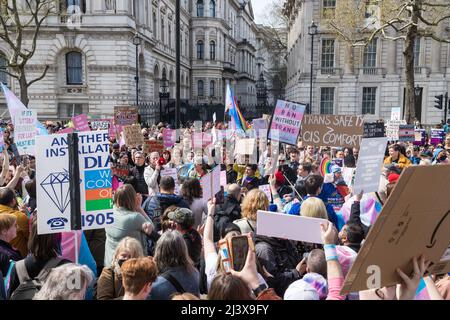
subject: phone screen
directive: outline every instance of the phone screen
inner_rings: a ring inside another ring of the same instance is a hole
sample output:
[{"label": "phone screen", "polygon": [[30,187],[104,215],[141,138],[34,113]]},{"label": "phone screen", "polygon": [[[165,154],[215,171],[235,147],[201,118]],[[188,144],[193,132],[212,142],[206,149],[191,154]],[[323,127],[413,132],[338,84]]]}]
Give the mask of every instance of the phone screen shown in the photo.
[{"label": "phone screen", "polygon": [[221,261],[223,268],[226,273],[230,273],[231,267],[232,269],[231,262],[231,258],[229,250],[228,243],[226,239],[219,241],[219,252],[221,257]]},{"label": "phone screen", "polygon": [[247,236],[236,236],[238,237],[233,237],[231,240],[231,244],[233,263],[233,269],[236,271],[241,271],[244,267],[248,252],[249,247],[248,238]]}]

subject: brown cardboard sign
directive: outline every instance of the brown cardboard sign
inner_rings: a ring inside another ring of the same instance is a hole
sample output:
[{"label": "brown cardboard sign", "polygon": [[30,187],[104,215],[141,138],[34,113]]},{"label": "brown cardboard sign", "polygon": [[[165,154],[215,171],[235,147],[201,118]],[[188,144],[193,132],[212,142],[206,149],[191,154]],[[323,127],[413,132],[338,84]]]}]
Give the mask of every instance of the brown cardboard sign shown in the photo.
[{"label": "brown cardboard sign", "polygon": [[136,147],[144,144],[144,138],[141,130],[141,126],[137,124],[136,125],[126,126],[124,126],[123,131],[125,142],[126,145],[130,147]]},{"label": "brown cardboard sign", "polygon": [[433,265],[427,270],[432,274],[446,273],[450,271],[450,256],[448,248],[450,244],[450,165],[440,165],[436,166],[417,166],[405,168],[393,191],[368,235],[357,257],[346,278],[341,294],[360,291],[394,285],[402,282],[396,271],[399,267],[407,276],[413,272],[412,259],[423,254],[427,260],[433,261]]},{"label": "brown cardboard sign", "polygon": [[304,115],[301,128],[303,145],[342,147],[359,147],[364,134],[364,122],[363,117],[351,115]]},{"label": "brown cardboard sign", "polygon": [[153,152],[157,152],[161,155],[164,150],[165,150],[164,146],[163,141],[146,140],[144,144],[144,148],[143,149],[144,153],[149,154]]},{"label": "brown cardboard sign", "polygon": [[138,107],[130,106],[115,106],[114,109],[114,120],[116,125],[130,125],[137,124],[138,122]]}]

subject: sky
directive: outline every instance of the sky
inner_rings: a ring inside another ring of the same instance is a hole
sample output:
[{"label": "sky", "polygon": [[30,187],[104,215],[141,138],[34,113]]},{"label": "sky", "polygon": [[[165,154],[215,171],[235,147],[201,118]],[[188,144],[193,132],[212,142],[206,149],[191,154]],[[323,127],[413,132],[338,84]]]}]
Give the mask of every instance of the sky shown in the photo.
[{"label": "sky", "polygon": [[251,0],[255,18],[256,23],[258,23],[258,24],[263,22],[262,19],[264,15],[264,10],[268,4],[269,4],[274,0]]}]

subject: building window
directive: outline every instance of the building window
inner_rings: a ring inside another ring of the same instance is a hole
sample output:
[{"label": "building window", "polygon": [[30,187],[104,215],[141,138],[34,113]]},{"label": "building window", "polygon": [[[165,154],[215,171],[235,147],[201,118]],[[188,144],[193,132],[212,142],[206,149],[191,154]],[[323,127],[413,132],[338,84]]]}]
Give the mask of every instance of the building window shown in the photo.
[{"label": "building window", "polygon": [[204,4],[203,0],[197,0],[197,17],[203,17],[204,15]]},{"label": "building window", "polygon": [[66,54],[66,71],[67,85],[82,85],[83,83],[82,57],[82,54],[79,52],[73,51]]},{"label": "building window", "polygon": [[210,10],[210,17],[211,17],[215,18],[216,16],[216,1],[214,0],[210,0],[209,8]]},{"label": "building window", "polygon": [[213,79],[210,83],[210,96],[213,97],[215,96],[215,82]]},{"label": "building window", "polygon": [[417,67],[420,65],[420,58],[421,42],[421,38],[417,37],[415,38],[414,49],[414,66]]},{"label": "building window", "polygon": [[[85,13],[85,0],[66,0],[65,4],[66,8],[61,8],[63,13],[65,13],[69,15],[71,14],[78,13],[80,12]],[[62,7],[64,4],[65,3],[62,3]]]},{"label": "building window", "polygon": [[199,80],[198,83],[198,96],[200,97],[204,96],[204,82],[201,80]]},{"label": "building window", "polygon": [[200,39],[197,43],[197,59],[201,59],[200,60],[204,59],[204,42],[201,40]]},{"label": "building window", "polygon": [[376,106],[376,92],[377,88],[375,87],[364,87],[363,90],[362,112],[362,114],[375,114]]},{"label": "building window", "polygon": [[321,89],[320,110],[320,114],[333,114],[334,112],[334,87],[326,87]]},{"label": "building window", "polygon": [[164,20],[165,19],[161,18],[161,42],[164,43],[164,35],[165,31]]},{"label": "building window", "polygon": [[168,41],[169,43],[168,42],[169,47],[172,47],[172,30],[171,25],[169,22],[168,29]]},{"label": "building window", "polygon": [[157,33],[156,35],[157,29],[157,21],[156,12],[153,12],[153,33],[156,38]]},{"label": "building window", "polygon": [[324,18],[330,18],[334,17],[335,13],[336,4],[336,0],[323,0],[322,10],[322,14]]},{"label": "building window", "polygon": [[376,64],[377,52],[377,40],[375,37],[372,41],[365,46],[363,54],[363,67],[366,68],[375,68],[377,63]]},{"label": "building window", "polygon": [[71,117],[83,114],[89,114],[88,105],[75,103],[61,103],[59,104],[58,105],[58,118],[61,119],[70,119]]},{"label": "building window", "polygon": [[323,39],[322,42],[322,47],[321,64],[322,72],[324,71],[328,73],[328,72],[332,73],[333,72],[334,64],[334,47],[335,41],[332,39]]},{"label": "building window", "polygon": [[210,60],[215,60],[216,50],[215,41],[211,41],[210,44]]},{"label": "building window", "polygon": [[6,86],[8,83],[8,75],[3,71],[6,71],[7,63],[7,61],[4,55],[0,53],[0,83],[4,83]]}]

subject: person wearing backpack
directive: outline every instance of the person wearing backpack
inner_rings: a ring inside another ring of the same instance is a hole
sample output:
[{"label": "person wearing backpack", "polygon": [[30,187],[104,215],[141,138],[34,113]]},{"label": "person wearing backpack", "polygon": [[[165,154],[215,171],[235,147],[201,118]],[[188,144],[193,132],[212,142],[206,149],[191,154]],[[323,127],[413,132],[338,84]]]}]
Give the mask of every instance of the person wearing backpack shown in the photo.
[{"label": "person wearing backpack", "polygon": [[52,234],[38,235],[37,230],[37,221],[36,216],[33,218],[30,236],[28,244],[29,254],[26,258],[17,262],[12,269],[10,281],[10,300],[32,300],[36,294],[41,288],[52,269],[56,267],[71,262],[58,257],[59,246],[57,234]]},{"label": "person wearing backpack", "polygon": [[241,206],[240,202],[241,198],[241,187],[237,184],[232,184],[228,186],[227,192],[227,196],[223,204],[217,206],[216,211],[214,218],[214,242],[219,241],[220,236],[225,227],[229,224],[236,220],[241,219]]}]

